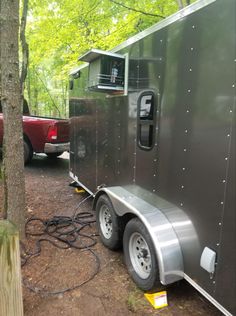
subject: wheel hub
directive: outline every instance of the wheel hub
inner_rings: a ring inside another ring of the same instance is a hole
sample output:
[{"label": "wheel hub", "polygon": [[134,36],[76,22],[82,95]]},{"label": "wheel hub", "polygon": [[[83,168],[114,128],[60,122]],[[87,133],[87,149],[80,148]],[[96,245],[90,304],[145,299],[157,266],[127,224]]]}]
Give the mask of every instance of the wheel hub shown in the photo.
[{"label": "wheel hub", "polygon": [[103,205],[100,210],[99,214],[100,228],[102,233],[104,237],[108,239],[111,238],[112,234],[112,220],[111,215],[109,209],[106,205]]},{"label": "wheel hub", "polygon": [[78,144],[77,154],[79,158],[85,158],[86,154],[86,147],[83,141],[81,139],[80,141],[79,139]]},{"label": "wheel hub", "polygon": [[152,266],[150,251],[150,250],[143,236],[139,233],[136,232],[131,235],[129,242],[129,252],[132,265],[135,271],[139,276],[139,277],[143,279],[147,279],[150,275]]}]

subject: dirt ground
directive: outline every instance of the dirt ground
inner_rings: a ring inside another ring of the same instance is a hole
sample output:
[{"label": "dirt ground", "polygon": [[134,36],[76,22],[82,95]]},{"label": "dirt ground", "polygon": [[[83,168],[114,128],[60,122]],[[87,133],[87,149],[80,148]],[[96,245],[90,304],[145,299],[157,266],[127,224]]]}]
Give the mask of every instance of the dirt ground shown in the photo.
[{"label": "dirt ground", "polygon": [[[113,252],[105,248],[101,243],[99,237],[95,237],[98,243],[92,248],[98,256],[100,261],[99,273],[90,281],[77,289],[63,294],[52,295],[35,293],[24,287],[23,292],[25,316],[52,316],[56,315],[75,316],[82,316],[99,315],[103,316],[134,315],[197,316],[197,315],[218,316],[222,314],[194,289],[184,281],[174,284],[167,289],[168,307],[156,310],[145,300],[143,293],[134,284],[127,273],[123,260],[122,251]],[[69,184],[71,180],[68,175],[68,161],[65,157],[59,158],[55,161],[50,160],[43,156],[35,156],[31,164],[25,168],[27,200],[27,218],[35,216],[47,219],[55,215],[73,215],[80,201],[87,196],[86,193],[78,194]],[[46,242],[43,241],[41,255],[30,259],[22,269],[23,280],[35,288],[42,288],[47,291],[55,291],[74,286],[87,280],[94,273],[96,266],[96,261],[91,252],[74,249],[61,250]],[[88,199],[77,212],[92,211],[92,200]],[[95,225],[91,225],[90,229],[94,234],[96,230]],[[0,181],[0,200],[2,200],[2,186]],[[32,241],[27,246],[34,247]]]}]

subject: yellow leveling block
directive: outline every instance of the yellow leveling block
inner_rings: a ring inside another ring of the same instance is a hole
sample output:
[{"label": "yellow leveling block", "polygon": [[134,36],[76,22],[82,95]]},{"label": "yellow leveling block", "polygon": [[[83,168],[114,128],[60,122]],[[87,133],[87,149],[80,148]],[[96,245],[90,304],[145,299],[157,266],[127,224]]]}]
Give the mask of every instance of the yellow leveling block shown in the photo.
[{"label": "yellow leveling block", "polygon": [[83,193],[86,191],[82,188],[78,187],[79,188],[75,188],[75,192],[78,193]]},{"label": "yellow leveling block", "polygon": [[157,309],[167,306],[168,306],[167,299],[167,293],[166,291],[163,291],[159,292],[150,294],[146,293],[144,295],[146,298],[156,310]]}]

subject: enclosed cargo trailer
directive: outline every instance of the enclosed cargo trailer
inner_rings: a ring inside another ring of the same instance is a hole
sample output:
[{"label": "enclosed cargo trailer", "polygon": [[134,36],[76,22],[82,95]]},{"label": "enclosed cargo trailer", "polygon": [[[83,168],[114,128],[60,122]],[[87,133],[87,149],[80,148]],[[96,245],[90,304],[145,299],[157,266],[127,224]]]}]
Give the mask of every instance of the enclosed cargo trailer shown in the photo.
[{"label": "enclosed cargo trailer", "polygon": [[236,24],[236,0],[201,0],[128,40],[109,52],[94,49],[79,58],[88,63],[70,72],[70,118],[71,122],[70,157],[70,175],[80,185],[93,195],[100,235],[104,244],[111,249],[116,249],[123,244],[125,260],[130,274],[141,289],[148,290],[160,284],[166,285],[184,278],[198,290],[226,315],[236,315],[236,261],[235,141]]}]

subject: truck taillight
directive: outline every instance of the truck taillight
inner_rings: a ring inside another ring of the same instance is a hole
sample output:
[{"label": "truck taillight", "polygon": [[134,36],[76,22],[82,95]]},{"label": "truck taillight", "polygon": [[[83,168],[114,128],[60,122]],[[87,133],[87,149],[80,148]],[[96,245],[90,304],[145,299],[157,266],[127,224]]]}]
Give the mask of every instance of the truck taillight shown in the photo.
[{"label": "truck taillight", "polygon": [[50,126],[48,130],[47,140],[50,141],[58,140],[57,139],[57,131],[58,133],[57,128],[57,127],[55,124],[54,126]]}]

